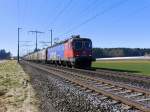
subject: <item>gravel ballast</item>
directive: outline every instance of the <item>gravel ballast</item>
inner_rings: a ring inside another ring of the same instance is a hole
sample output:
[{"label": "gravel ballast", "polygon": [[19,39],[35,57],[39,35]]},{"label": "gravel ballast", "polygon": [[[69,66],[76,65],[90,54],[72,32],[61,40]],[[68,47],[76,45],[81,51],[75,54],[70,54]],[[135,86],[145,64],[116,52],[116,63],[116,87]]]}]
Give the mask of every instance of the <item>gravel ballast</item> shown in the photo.
[{"label": "gravel ballast", "polygon": [[[57,111],[62,112],[107,112],[114,112],[118,111],[119,112],[124,111],[128,111],[124,107],[126,106],[121,104],[120,103],[116,103],[114,100],[105,98],[106,97],[102,95],[98,95],[97,97],[96,93],[92,92],[92,93],[87,90],[85,91],[78,86],[70,83],[69,81],[65,81],[65,80],[59,77],[57,77],[51,74],[41,70],[35,68],[28,65],[23,65],[24,70],[26,71],[30,74],[31,80],[33,87],[37,93],[37,94],[40,99],[41,104],[40,106],[40,110],[43,112],[53,112]],[[131,112],[133,111],[131,110],[130,110]]]}]

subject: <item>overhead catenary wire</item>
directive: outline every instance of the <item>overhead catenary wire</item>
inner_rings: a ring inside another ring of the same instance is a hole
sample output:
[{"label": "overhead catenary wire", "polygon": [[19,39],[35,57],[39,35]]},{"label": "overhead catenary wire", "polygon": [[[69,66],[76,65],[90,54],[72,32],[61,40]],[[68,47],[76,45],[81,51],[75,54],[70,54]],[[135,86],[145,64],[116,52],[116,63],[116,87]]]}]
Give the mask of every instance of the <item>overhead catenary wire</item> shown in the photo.
[{"label": "overhead catenary wire", "polygon": [[18,28],[20,25],[20,21],[19,23],[20,17],[20,5],[19,0],[17,0],[17,14],[18,24]]},{"label": "overhead catenary wire", "polygon": [[84,8],[80,14],[81,16],[82,12],[84,15],[86,10],[87,13],[90,8],[91,10],[91,6],[92,8],[94,4],[95,5],[98,1],[99,0],[92,0],[92,2],[91,2]]},{"label": "overhead catenary wire", "polygon": [[37,34],[40,33],[45,33],[40,31],[34,30],[30,31],[27,32],[35,33],[36,39],[36,46],[35,50],[36,52],[38,50],[37,45],[38,47],[38,43],[37,39],[38,41]]},{"label": "overhead catenary wire", "polygon": [[55,25],[54,24],[59,18],[68,8],[71,4],[73,0],[69,0],[67,4],[62,8],[54,18],[52,22],[51,21],[51,26]]},{"label": "overhead catenary wire", "polygon": [[124,18],[120,18],[114,21],[115,22],[120,22],[121,20],[131,16],[133,16],[139,13],[143,10],[149,7],[150,7],[150,4],[146,5],[135,10],[129,14],[127,14]]},{"label": "overhead catenary wire", "polygon": [[[129,0],[122,0],[120,1],[116,3],[115,3],[106,9],[104,9],[104,10],[97,13],[93,16],[84,21],[77,25],[73,27],[66,32],[60,35],[60,36],[65,35],[73,31],[78,29],[84,25],[90,22],[100,16],[103,15],[108,12],[115,8],[120,6],[128,1]],[[59,37],[59,36],[58,35],[58,37]]]},{"label": "overhead catenary wire", "polygon": [[21,0],[22,2],[21,6],[22,4],[21,9],[22,7],[21,16],[21,24],[24,25],[26,24],[26,17],[28,17],[29,19],[30,15],[29,17],[27,12],[29,8],[29,0],[23,0],[25,1]]},{"label": "overhead catenary wire", "polygon": [[[94,0],[84,9],[83,10],[80,14],[80,16],[85,15],[90,12],[91,9],[95,9],[96,6],[97,8],[97,4],[99,6],[106,2],[106,0],[98,1],[100,0]],[[83,12],[83,13],[82,14],[82,12]]]},{"label": "overhead catenary wire", "polygon": [[19,42],[26,43],[33,42],[31,41],[21,41]]},{"label": "overhead catenary wire", "polygon": [[35,45],[30,45],[24,44],[19,47],[28,47],[33,46]]},{"label": "overhead catenary wire", "polygon": [[18,22],[18,26],[23,25],[25,21],[25,18],[28,16],[26,15],[27,13],[28,6],[27,8],[28,2],[27,4],[28,0],[23,1],[21,0],[17,0],[17,14]]}]

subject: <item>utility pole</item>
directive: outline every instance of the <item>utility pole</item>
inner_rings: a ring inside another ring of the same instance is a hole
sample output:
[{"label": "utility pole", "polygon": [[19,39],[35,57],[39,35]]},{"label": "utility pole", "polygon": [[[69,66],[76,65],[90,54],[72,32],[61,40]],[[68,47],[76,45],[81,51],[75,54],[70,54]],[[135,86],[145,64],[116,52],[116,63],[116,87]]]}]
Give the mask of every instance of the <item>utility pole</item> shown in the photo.
[{"label": "utility pole", "polygon": [[34,31],[30,31],[28,32],[35,33],[36,39],[36,46],[35,51],[37,51],[38,44],[38,40],[37,35],[39,33],[43,33],[45,32],[41,32],[36,30]]},{"label": "utility pole", "polygon": [[18,64],[20,60],[19,59],[20,55],[19,57],[20,53],[19,55],[20,52],[19,49],[20,45],[19,41],[20,43],[20,29],[22,29],[18,27],[18,54],[17,58]]},{"label": "utility pole", "polygon": [[51,47],[53,43],[52,44],[53,40],[53,36],[52,38],[53,34],[53,30],[51,30],[53,29],[49,30],[51,34]]}]

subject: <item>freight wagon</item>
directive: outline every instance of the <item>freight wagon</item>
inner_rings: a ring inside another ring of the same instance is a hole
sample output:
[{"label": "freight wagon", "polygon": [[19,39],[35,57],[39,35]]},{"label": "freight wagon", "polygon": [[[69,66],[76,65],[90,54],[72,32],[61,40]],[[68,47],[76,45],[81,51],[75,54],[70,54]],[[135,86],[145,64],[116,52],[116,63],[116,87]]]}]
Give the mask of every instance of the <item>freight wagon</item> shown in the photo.
[{"label": "freight wagon", "polygon": [[46,49],[43,49],[37,52],[37,62],[47,63],[46,62]]}]

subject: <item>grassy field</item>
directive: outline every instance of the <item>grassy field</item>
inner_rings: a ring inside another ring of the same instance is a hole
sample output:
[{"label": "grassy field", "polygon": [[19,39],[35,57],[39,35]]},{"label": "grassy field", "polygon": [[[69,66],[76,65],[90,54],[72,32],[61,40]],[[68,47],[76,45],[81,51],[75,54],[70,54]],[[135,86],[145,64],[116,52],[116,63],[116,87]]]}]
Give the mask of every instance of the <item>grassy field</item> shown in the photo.
[{"label": "grassy field", "polygon": [[33,89],[30,83],[25,83],[27,80],[30,81],[29,75],[25,73],[20,65],[15,61],[6,61],[2,63],[0,63],[0,112],[25,112],[23,111],[28,112],[32,111],[33,112],[37,112],[37,109],[35,105],[33,105],[33,103],[36,104],[35,102],[38,102],[35,97],[35,94]]},{"label": "grassy field", "polygon": [[127,72],[141,74],[145,75],[150,76],[150,60],[115,60],[113,61],[99,61],[93,62],[92,66],[95,68],[107,69],[115,71],[118,71]]}]

